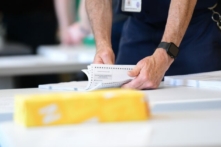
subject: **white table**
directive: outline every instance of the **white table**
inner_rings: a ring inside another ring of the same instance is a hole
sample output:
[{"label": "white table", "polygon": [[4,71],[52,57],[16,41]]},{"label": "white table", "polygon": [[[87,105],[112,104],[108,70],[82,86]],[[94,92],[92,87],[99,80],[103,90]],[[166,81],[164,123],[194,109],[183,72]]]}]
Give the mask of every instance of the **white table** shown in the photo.
[{"label": "white table", "polygon": [[78,125],[58,126],[51,127],[25,128],[16,125],[11,122],[7,122],[0,124],[0,136],[2,143],[2,147],[30,147],[28,146],[37,147],[59,147],[63,146],[86,147],[136,147],[145,147],[149,146],[154,147],[183,146],[188,146],[192,147],[197,146],[221,146],[221,126],[220,128],[221,120],[221,110],[216,110],[210,111],[205,111],[170,113],[155,113],[149,121],[124,123],[108,123],[104,124],[90,123]]},{"label": "white table", "polygon": [[73,47],[59,46],[43,46],[39,48],[39,50],[38,55],[21,56],[5,57],[1,57],[0,60],[0,89],[5,88],[13,88],[13,76],[24,75],[30,75],[49,74],[72,73],[80,71],[85,68],[87,68],[87,65],[91,63],[95,54],[95,47],[91,46],[77,46]]},{"label": "white table", "polygon": [[[203,89],[188,87],[178,87],[164,86],[163,83],[162,83],[159,89],[155,90],[148,90],[144,91],[151,106],[153,112],[170,112],[168,111],[198,110],[220,108],[221,108],[221,91],[217,90],[207,89]],[[3,118],[0,117],[0,121],[3,120],[10,120],[12,119],[13,109],[13,105],[14,96],[18,94],[29,94],[38,93],[53,92],[50,90],[43,90],[36,88],[32,89],[24,89],[0,90],[0,115]],[[7,106],[4,109],[3,106]]]},{"label": "white table", "polygon": [[[19,127],[15,127],[12,121],[14,96],[18,94],[27,94],[51,92],[51,90],[29,89],[0,90],[0,118],[2,118],[0,125],[1,126],[2,144],[7,147],[8,143],[12,143],[11,146],[14,146],[13,142],[19,147],[19,145],[24,146],[24,144],[32,144],[38,146],[42,143],[49,147],[54,142],[57,146],[66,145],[66,143],[72,143],[76,146],[101,146],[116,145],[121,137],[121,145],[126,145],[134,143],[141,146],[149,144],[156,146],[166,145],[171,146],[178,146],[182,145],[195,146],[199,146],[203,145],[207,146],[221,146],[220,138],[221,126],[220,128],[221,120],[221,91],[209,89],[204,89],[184,87],[178,87],[164,86],[162,83],[160,89],[154,90],[144,91],[151,106],[152,111],[154,115],[150,121],[135,123],[111,124],[92,124],[88,125],[66,126],[33,129],[27,130]],[[125,141],[125,134],[130,134],[126,138],[129,141]],[[112,130],[119,130],[116,135]],[[61,136],[67,136],[63,138],[63,140]],[[109,143],[105,145],[105,141]],[[109,133],[106,134],[107,129]],[[204,112],[198,112],[200,110]],[[47,142],[43,142],[46,140],[47,138]],[[37,143],[33,144],[33,141]]]}]

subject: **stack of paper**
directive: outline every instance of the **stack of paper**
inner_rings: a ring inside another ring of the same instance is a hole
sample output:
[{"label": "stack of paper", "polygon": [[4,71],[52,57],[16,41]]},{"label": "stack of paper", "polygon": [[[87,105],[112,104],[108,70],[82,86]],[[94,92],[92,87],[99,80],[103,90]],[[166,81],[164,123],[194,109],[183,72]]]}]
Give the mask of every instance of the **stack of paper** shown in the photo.
[{"label": "stack of paper", "polygon": [[114,65],[94,64],[90,64],[92,65],[88,66],[88,69],[82,70],[87,76],[88,78],[87,86],[85,82],[84,82],[80,84],[77,82],[71,82],[55,84],[39,85],[39,88],[42,89],[63,90],[84,91],[89,91],[98,89],[109,88],[113,88],[120,87],[124,84],[129,82],[134,78],[128,76],[128,71],[132,70],[135,66],[136,65]]},{"label": "stack of paper", "polygon": [[212,72],[208,72],[195,74],[172,76],[165,76],[164,80],[164,84],[174,86],[187,86],[191,87],[208,88],[217,89],[221,89],[221,71],[216,71]]}]

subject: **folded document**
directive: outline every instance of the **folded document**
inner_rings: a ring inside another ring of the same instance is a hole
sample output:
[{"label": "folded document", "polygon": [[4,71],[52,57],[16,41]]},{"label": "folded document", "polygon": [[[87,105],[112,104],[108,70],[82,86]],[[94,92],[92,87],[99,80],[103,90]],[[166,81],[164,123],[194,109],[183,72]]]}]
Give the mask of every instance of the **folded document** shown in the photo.
[{"label": "folded document", "polygon": [[39,88],[42,89],[62,90],[82,91],[90,91],[98,89],[109,88],[113,88],[120,87],[124,84],[129,82],[134,78],[128,76],[128,71],[132,70],[135,66],[136,65],[110,65],[96,64],[92,64],[88,66],[88,69],[81,70],[87,75],[88,79],[88,82],[70,82],[55,84],[39,85]]}]

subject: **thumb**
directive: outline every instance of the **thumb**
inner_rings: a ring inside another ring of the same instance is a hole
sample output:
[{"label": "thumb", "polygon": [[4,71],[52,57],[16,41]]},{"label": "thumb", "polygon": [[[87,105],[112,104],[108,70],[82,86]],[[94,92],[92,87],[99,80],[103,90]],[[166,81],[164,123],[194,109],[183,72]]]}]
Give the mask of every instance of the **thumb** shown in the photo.
[{"label": "thumb", "polygon": [[129,71],[128,74],[129,76],[133,77],[137,77],[139,74],[141,70],[141,68],[137,65],[136,65],[133,70]]}]

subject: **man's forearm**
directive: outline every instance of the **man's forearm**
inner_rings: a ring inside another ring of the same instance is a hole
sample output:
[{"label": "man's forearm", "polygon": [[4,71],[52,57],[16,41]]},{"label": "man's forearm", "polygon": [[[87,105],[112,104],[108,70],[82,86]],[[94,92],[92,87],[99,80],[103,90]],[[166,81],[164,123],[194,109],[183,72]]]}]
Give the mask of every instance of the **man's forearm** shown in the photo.
[{"label": "man's forearm", "polygon": [[92,28],[95,36],[96,42],[96,44],[98,48],[103,47],[111,47],[111,35],[112,17],[112,0],[86,0],[86,5],[87,11]]},{"label": "man's forearm", "polygon": [[87,30],[88,33],[90,31],[91,32],[90,24],[86,10],[85,4],[86,0],[81,0],[80,5],[79,12],[78,10],[80,19],[80,25],[86,30]]},{"label": "man's forearm", "polygon": [[165,31],[163,36],[162,41],[167,42],[172,42],[178,46],[179,46],[187,29],[187,28],[192,17],[193,12],[196,4],[197,0],[171,0],[171,2],[168,17],[166,26]]},{"label": "man's forearm", "polygon": [[72,4],[72,0],[54,0],[56,11],[57,16],[60,29],[65,29],[70,26],[73,22],[74,18],[73,13],[74,9]]}]

